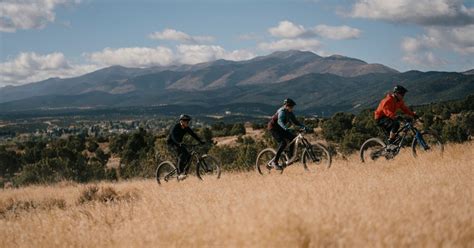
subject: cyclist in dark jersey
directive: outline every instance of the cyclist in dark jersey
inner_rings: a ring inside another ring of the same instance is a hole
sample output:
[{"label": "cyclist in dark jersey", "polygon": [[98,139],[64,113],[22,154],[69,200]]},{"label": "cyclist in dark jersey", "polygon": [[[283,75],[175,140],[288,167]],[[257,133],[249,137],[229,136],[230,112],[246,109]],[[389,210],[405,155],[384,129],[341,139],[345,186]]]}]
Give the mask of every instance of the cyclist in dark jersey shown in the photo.
[{"label": "cyclist in dark jersey", "polygon": [[194,132],[189,126],[190,120],[191,122],[191,117],[188,115],[182,114],[179,119],[179,122],[173,126],[167,139],[167,142],[169,150],[177,155],[178,159],[178,170],[179,176],[177,177],[181,180],[186,178],[187,171],[184,170],[191,156],[187,149],[182,143],[184,135],[189,134],[201,144],[205,144]]},{"label": "cyclist in dark jersey", "polygon": [[[278,170],[282,170],[282,166],[278,164],[279,158],[289,142],[290,142],[297,136],[290,131],[289,127],[291,123],[302,128],[306,129],[306,127],[297,120],[293,112],[294,106],[297,104],[292,99],[288,98],[284,100],[284,104],[272,117],[268,124],[268,129],[272,135],[278,143],[278,149],[276,155],[271,164],[274,168]],[[292,154],[294,149],[294,143],[290,147],[290,154]]]}]

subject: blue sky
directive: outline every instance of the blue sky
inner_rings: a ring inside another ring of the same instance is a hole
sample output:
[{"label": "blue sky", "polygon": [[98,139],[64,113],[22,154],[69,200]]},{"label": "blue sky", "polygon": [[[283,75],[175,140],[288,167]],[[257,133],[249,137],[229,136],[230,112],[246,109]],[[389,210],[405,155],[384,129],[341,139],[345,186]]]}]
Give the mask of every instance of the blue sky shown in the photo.
[{"label": "blue sky", "polygon": [[141,67],[187,63],[197,63],[217,59],[243,60],[275,51],[292,49],[309,50],[324,56],[335,54],[358,58],[371,63],[381,63],[401,71],[413,69],[424,70],[462,71],[474,68],[474,1],[470,0],[334,0],[239,1],[223,0],[189,1],[115,0],[26,0],[20,4],[13,0],[4,0],[0,5],[0,86],[22,84],[57,76],[62,77],[75,76],[108,66],[118,64],[131,67]]}]

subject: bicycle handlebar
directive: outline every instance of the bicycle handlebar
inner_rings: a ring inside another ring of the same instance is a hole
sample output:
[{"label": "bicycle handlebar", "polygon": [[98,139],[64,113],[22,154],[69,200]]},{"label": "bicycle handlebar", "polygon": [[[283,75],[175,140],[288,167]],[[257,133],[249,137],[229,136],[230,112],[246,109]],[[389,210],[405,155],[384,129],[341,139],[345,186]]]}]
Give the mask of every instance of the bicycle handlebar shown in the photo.
[{"label": "bicycle handlebar", "polygon": [[400,117],[396,118],[404,122],[409,123],[413,123],[419,121],[417,122],[424,123],[424,120],[419,117],[417,118],[407,118],[399,116]]}]

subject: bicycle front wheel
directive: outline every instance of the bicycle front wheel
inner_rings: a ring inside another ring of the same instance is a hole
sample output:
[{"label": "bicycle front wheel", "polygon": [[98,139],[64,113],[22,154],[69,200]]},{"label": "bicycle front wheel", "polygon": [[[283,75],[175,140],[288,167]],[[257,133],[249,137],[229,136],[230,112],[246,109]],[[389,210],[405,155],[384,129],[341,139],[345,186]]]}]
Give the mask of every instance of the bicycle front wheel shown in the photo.
[{"label": "bicycle front wheel", "polygon": [[165,161],[161,163],[158,166],[155,174],[158,184],[160,184],[163,182],[167,182],[173,178],[177,178],[177,170],[173,163],[169,161]]},{"label": "bicycle front wheel", "polygon": [[221,167],[219,161],[215,158],[211,156],[206,154],[201,157],[196,167],[197,173],[197,177],[202,180],[214,178],[219,179],[221,175]]},{"label": "bicycle front wheel", "polygon": [[331,165],[332,161],[332,157],[330,153],[327,148],[323,145],[319,143],[315,143],[310,146],[304,149],[302,156],[302,160],[305,170],[309,171],[314,170],[319,166],[321,166],[324,168],[329,169]]},{"label": "bicycle front wheel", "polygon": [[426,131],[422,131],[419,136],[414,138],[412,144],[412,153],[414,157],[431,153],[437,153],[442,154],[444,151],[444,146],[436,132],[428,130]]},{"label": "bicycle front wheel", "polygon": [[376,160],[384,155],[386,145],[385,144],[381,139],[377,138],[371,138],[366,141],[363,144],[360,149],[360,158],[363,163],[365,162],[376,161]]}]

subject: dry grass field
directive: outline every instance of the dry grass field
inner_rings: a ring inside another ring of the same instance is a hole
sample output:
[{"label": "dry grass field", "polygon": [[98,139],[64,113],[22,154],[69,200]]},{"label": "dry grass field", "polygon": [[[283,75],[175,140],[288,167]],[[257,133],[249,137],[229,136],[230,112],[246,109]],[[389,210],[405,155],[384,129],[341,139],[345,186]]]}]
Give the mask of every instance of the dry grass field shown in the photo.
[{"label": "dry grass field", "polygon": [[265,177],[260,176],[255,173],[224,174],[220,180],[200,182],[194,176],[182,182],[171,182],[160,187],[152,180],[86,185],[63,183],[52,186],[38,186],[15,189],[0,190],[0,247],[175,247],[369,247],[474,247],[474,143],[463,145],[451,145],[446,148],[444,156],[432,155],[415,160],[407,150],[392,161],[361,165],[355,156],[346,161],[336,159],[331,169],[306,174],[300,166],[289,167],[284,174],[275,174]]}]

